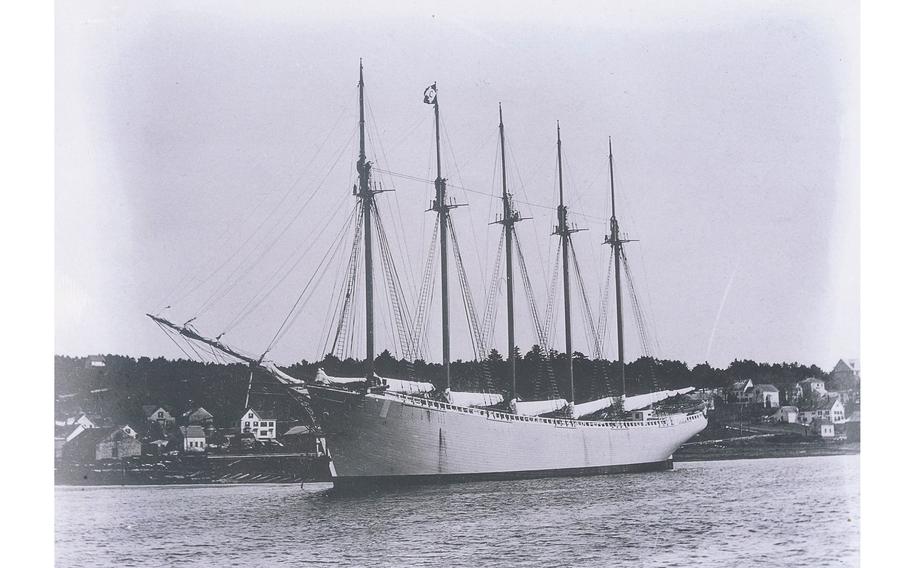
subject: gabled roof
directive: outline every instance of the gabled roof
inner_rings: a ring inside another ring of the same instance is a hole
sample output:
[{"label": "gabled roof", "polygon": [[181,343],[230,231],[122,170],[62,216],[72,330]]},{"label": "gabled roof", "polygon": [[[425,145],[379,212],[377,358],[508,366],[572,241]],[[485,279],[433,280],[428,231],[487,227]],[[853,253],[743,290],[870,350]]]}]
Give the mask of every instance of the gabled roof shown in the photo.
[{"label": "gabled roof", "polygon": [[734,390],[744,391],[748,386],[751,382],[751,378],[746,380],[742,380],[736,381],[732,384],[731,388]]},{"label": "gabled roof", "polygon": [[775,393],[780,391],[774,385],[768,384],[758,384],[754,386],[755,391],[773,392]]},{"label": "gabled roof", "polygon": [[820,409],[828,410],[832,409],[834,405],[840,402],[838,398],[832,398],[827,398],[820,404]]},{"label": "gabled roof", "polygon": [[209,412],[204,408],[204,407],[200,406],[186,411],[182,415],[183,418],[188,418],[192,415],[198,413],[203,419],[208,418],[213,418],[213,415]]},{"label": "gabled roof", "polygon": [[824,383],[825,382],[821,379],[814,377],[809,377],[799,381],[798,384],[808,384],[816,382]]},{"label": "gabled roof", "polygon": [[241,421],[246,420],[246,417],[249,412],[253,412],[257,416],[259,420],[277,420],[277,415],[272,411],[260,411],[253,408],[248,408],[244,410],[244,411],[240,419]]},{"label": "gabled roof", "polygon": [[180,429],[181,435],[185,438],[205,438],[205,431],[201,426],[195,425],[189,426],[181,426]]},{"label": "gabled roof", "polygon": [[118,435],[130,438],[129,436],[118,427],[106,427],[104,428],[90,428],[84,430],[74,438],[71,442],[76,442],[77,440],[79,444],[91,444],[95,445],[107,439]]},{"label": "gabled roof", "polygon": [[153,414],[159,410],[162,410],[173,417],[173,413],[167,406],[161,405],[143,405],[142,407],[144,415],[149,418]]},{"label": "gabled roof", "polygon": [[780,412],[799,412],[799,411],[798,407],[794,406],[781,406],[779,409]]},{"label": "gabled roof", "polygon": [[82,424],[70,424],[68,425],[55,425],[55,438],[61,438],[65,439],[69,437],[76,429],[85,428]]}]

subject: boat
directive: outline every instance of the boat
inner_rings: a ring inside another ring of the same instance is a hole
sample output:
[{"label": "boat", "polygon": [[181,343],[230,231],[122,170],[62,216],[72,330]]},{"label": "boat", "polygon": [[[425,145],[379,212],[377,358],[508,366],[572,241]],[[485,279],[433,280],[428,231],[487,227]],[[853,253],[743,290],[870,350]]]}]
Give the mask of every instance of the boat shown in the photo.
[{"label": "boat", "polygon": [[[639,413],[637,419],[622,415],[617,419],[586,419],[574,410],[587,404],[585,415],[626,400],[624,395],[575,405],[572,357],[568,357],[570,390],[568,401],[520,401],[517,397],[513,300],[513,225],[522,218],[514,209],[507,189],[504,130],[500,105],[499,135],[502,152],[502,216],[497,222],[505,227],[505,243],[509,369],[512,382],[510,407],[466,405],[397,391],[377,381],[372,369],[372,298],[367,284],[367,370],[360,389],[329,381],[307,386],[316,417],[327,436],[332,481],[337,487],[608,474],[672,469],[672,454],[678,447],[707,426],[704,408],[668,414]],[[439,156],[439,102],[435,84],[426,91],[424,102],[434,105],[437,167],[436,196],[431,209],[439,215],[442,298],[442,354],[447,393],[451,389],[450,366],[446,232],[449,209]],[[568,210],[563,201],[561,134],[557,125],[560,202],[555,233],[561,239],[566,353],[573,354],[569,276],[569,254],[572,233],[578,230],[568,224]],[[619,231],[614,197],[607,244],[614,248],[617,313],[619,367],[625,384],[620,260],[624,239]],[[364,232],[369,235],[370,168],[363,141],[363,69],[359,80],[361,146],[357,170],[360,174],[358,196],[364,205]],[[612,141],[610,151],[611,196],[614,195]],[[544,411],[524,411],[534,404],[544,406]]]},{"label": "boat", "polygon": [[[357,234],[363,244],[365,355],[363,375],[352,377],[332,377],[320,369],[314,380],[304,383],[282,371],[273,363],[226,346],[219,337],[210,340],[188,324],[178,325],[159,315],[148,315],[164,329],[202,343],[267,372],[307,405],[324,435],[332,483],[338,488],[479,480],[591,475],[671,470],[673,452],[707,426],[704,405],[668,412],[655,411],[653,404],[685,391],[664,391],[626,398],[620,261],[625,242],[616,217],[612,141],[609,155],[612,214],[604,244],[610,245],[615,266],[618,363],[622,393],[589,401],[576,401],[573,364],[570,275],[570,252],[574,258],[571,235],[579,230],[568,222],[568,210],[563,199],[561,131],[556,123],[559,197],[556,230],[561,248],[565,336],[570,392],[544,400],[524,400],[519,396],[516,362],[513,275],[514,225],[523,219],[513,206],[506,175],[505,131],[499,107],[499,132],[502,166],[502,213],[495,222],[503,228],[508,336],[508,371],[511,382],[509,392],[459,392],[452,389],[449,308],[449,239],[457,247],[450,212],[459,206],[446,196],[447,180],[443,177],[440,152],[439,99],[435,84],[425,90],[423,101],[434,108],[436,164],[435,197],[429,210],[437,215],[440,269],[442,364],[445,388],[436,388],[431,381],[384,378],[376,374],[374,336],[373,231],[380,228],[374,202],[378,190],[371,181],[373,164],[367,159],[365,130],[363,66],[361,62],[358,86],[359,112],[359,156],[356,165]],[[350,310],[354,285],[348,287],[341,311]],[[517,252],[524,279],[528,278],[519,248]],[[459,278],[464,273],[455,247]],[[360,257],[352,252],[350,266]]]}]

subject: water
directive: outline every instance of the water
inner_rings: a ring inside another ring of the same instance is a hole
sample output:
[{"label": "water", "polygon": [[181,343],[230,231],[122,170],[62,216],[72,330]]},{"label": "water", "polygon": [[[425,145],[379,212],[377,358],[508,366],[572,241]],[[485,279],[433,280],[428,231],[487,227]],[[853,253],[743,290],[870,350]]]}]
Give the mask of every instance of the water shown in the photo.
[{"label": "water", "polygon": [[672,472],[581,478],[486,482],[416,488],[353,496],[334,495],[327,485],[278,485],[118,487],[56,487],[56,566],[309,566],[484,566],[488,565],[652,567],[661,566],[858,566],[859,542],[859,456],[820,457],[679,463]]}]

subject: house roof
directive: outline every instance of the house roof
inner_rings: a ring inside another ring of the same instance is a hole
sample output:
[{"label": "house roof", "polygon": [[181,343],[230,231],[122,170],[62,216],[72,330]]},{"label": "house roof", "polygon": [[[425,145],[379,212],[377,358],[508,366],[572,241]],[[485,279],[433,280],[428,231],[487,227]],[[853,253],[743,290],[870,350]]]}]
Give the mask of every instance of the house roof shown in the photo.
[{"label": "house roof", "polygon": [[749,379],[745,380],[743,380],[735,381],[732,386],[731,388],[735,390],[739,390],[741,391],[746,389],[748,384],[752,381]]},{"label": "house roof", "polygon": [[70,436],[72,432],[79,428],[85,428],[80,424],[72,424],[68,425],[55,425],[55,438],[66,438]]},{"label": "house roof", "polygon": [[199,413],[203,418],[213,418],[213,415],[209,412],[204,408],[204,407],[200,406],[186,411],[182,415],[183,418],[189,418],[191,415]]},{"label": "house roof", "polygon": [[171,409],[166,406],[162,405],[143,405],[142,408],[145,416],[148,417],[160,409],[164,411],[173,416],[173,412],[171,412]]},{"label": "house roof", "polygon": [[798,384],[809,384],[817,382],[824,383],[824,381],[818,378],[813,377],[809,377],[799,381]]},{"label": "house roof", "polygon": [[286,432],[285,432],[284,436],[302,435],[306,435],[313,434],[314,430],[310,427],[305,425],[299,425],[291,428]]},{"label": "house roof", "polygon": [[205,438],[205,431],[201,426],[195,425],[189,426],[181,426],[180,429],[181,435],[185,438]]},{"label": "house roof", "polygon": [[781,412],[797,412],[800,410],[795,406],[783,406],[778,410]]},{"label": "house roof", "polygon": [[78,442],[80,444],[92,444],[94,445],[110,437],[115,436],[119,433],[123,436],[130,437],[118,427],[105,427],[103,428],[90,428],[84,430],[74,438],[71,442]]},{"label": "house roof", "polygon": [[753,386],[756,391],[772,392],[774,393],[779,392],[777,388],[773,385],[769,384],[760,384]]},{"label": "house roof", "polygon": [[249,412],[253,412],[258,416],[260,420],[277,420],[277,414],[273,411],[261,411],[254,408],[248,408],[244,410],[240,420],[244,420]]}]

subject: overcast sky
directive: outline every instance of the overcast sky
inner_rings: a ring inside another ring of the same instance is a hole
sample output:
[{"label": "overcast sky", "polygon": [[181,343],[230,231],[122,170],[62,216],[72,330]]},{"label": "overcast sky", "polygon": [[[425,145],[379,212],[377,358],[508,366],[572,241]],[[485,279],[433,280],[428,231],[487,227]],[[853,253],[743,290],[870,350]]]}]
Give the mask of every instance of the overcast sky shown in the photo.
[{"label": "overcast sky", "polygon": [[[517,226],[539,303],[545,305],[555,239],[551,237],[555,202],[555,123],[562,127],[570,219],[591,230],[573,235],[595,314],[606,259],[603,238],[608,201],[607,136],[613,136],[619,223],[637,241],[626,246],[635,281],[660,357],[725,365],[734,358],[815,363],[830,369],[837,359],[859,356],[858,13],[853,2],[686,3],[617,2],[545,8],[404,4],[373,10],[333,2],[331,10],[277,2],[264,7],[222,2],[133,4],[87,2],[58,4],[56,19],[56,353],[184,356],[144,314],[157,311],[180,322],[197,315],[196,328],[256,355],[265,349],[354,206],[358,58],[364,58],[370,136],[366,151],[378,168],[427,179],[434,177],[432,107],[422,104],[423,88],[436,81],[444,127],[444,173],[456,187],[449,194],[469,207],[453,211],[476,302],[481,305],[498,242],[498,226],[489,226],[501,204],[482,194],[500,192],[497,157],[497,103],[502,101],[507,137],[507,175],[526,221]],[[432,230],[432,184],[381,174],[382,188],[397,190],[377,197],[408,292],[417,288]],[[329,332],[327,310],[345,253],[340,251],[303,311],[270,354],[280,363],[320,357]],[[452,303],[454,357],[472,356],[457,294]],[[518,344],[526,349],[535,339],[523,300],[518,307]],[[387,308],[377,305],[378,349],[389,346]],[[438,359],[438,293],[429,328],[430,355]],[[275,290],[239,323],[230,324],[258,292]],[[577,313],[576,348],[589,352]],[[495,346],[504,351],[505,324],[498,322]],[[630,321],[631,356],[638,354],[636,333]]]}]

